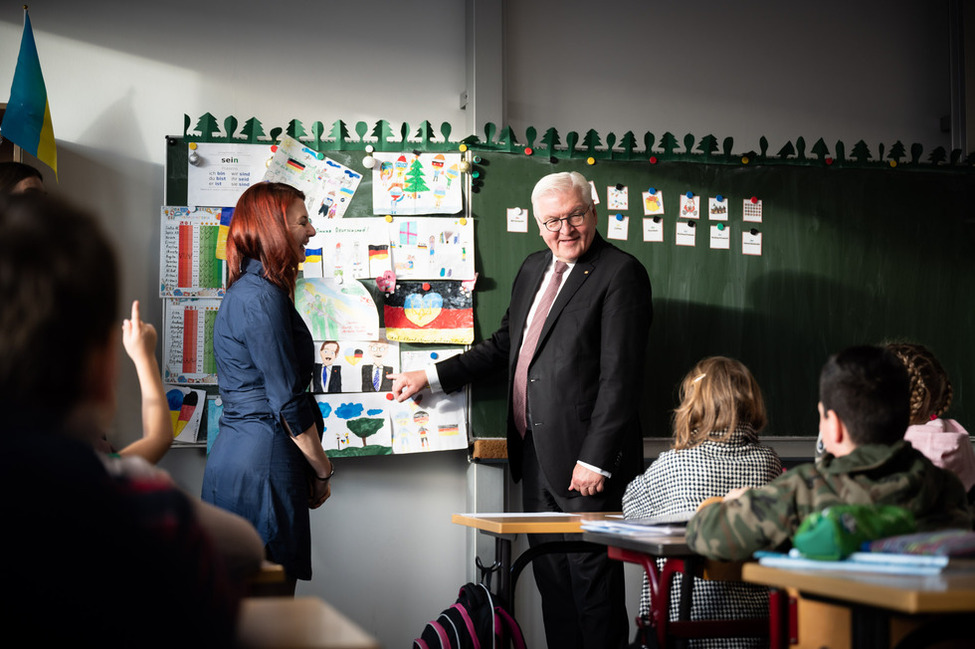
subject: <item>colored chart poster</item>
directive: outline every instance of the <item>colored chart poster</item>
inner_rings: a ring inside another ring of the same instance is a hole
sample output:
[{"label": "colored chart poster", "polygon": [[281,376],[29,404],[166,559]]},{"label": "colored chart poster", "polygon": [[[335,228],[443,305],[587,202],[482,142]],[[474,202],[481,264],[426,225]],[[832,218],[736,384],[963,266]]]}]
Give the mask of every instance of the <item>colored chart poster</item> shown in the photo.
[{"label": "colored chart poster", "polygon": [[[375,278],[391,268],[388,224],[384,219],[366,218],[352,218],[333,220],[316,220],[315,225],[317,232],[307,244],[304,277],[319,277],[340,279],[349,278],[360,279]],[[308,256],[309,251],[317,252],[320,257]],[[320,271],[313,270],[316,263],[321,265]]]},{"label": "colored chart poster", "polygon": [[474,234],[472,221],[464,218],[424,217],[415,218],[395,217],[389,225],[389,239],[393,262],[393,270],[398,280],[421,279],[445,279],[468,280],[474,278]]},{"label": "colored chart poster", "polygon": [[204,299],[164,299],[163,364],[163,382],[181,384],[185,383],[216,384],[216,366],[213,351],[213,327],[221,299],[202,298]]},{"label": "colored chart poster", "polygon": [[319,395],[315,397],[323,417],[324,425],[322,444],[329,457],[349,457],[392,454],[392,432],[387,406],[391,403],[384,392],[340,395]]},{"label": "colored chart poster", "polygon": [[377,307],[368,290],[357,280],[347,280],[340,284],[335,279],[303,278],[296,281],[295,298],[295,306],[307,325],[315,341],[344,339],[377,340],[379,336],[379,320]]},{"label": "colored chart poster", "polygon": [[286,183],[293,186],[304,192],[306,199],[306,206],[313,223],[319,223],[316,217],[335,218],[342,218],[361,180],[362,175],[312,149],[295,139],[285,135],[279,144],[272,147],[273,155],[263,176],[263,180]]},{"label": "colored chart poster", "polygon": [[[389,406],[393,429],[393,454],[462,449],[468,446],[466,407],[466,391],[458,391],[449,395],[442,393],[434,394],[427,388],[401,403],[394,402]],[[399,360],[404,371],[422,369],[431,363],[459,354],[463,350],[455,348],[418,351],[403,351]]]},{"label": "colored chart poster", "polygon": [[198,442],[200,429],[206,402],[206,391],[179,386],[166,386],[166,395],[173,428],[174,441],[183,442]]},{"label": "colored chart poster", "polygon": [[221,208],[161,207],[160,257],[160,297],[221,297],[225,291],[225,262],[216,257],[220,242]]},{"label": "colored chart poster", "polygon": [[397,282],[394,292],[385,296],[384,317],[387,339],[402,342],[456,344],[471,344],[474,335],[472,293],[458,281],[438,281],[424,282]]},{"label": "colored chart poster", "polygon": [[387,341],[381,329],[379,340],[333,340],[315,341],[315,363],[309,392],[323,393],[387,392],[392,389],[392,382],[387,375],[400,372],[399,349],[398,343]]},{"label": "colored chart poster", "polygon": [[187,167],[187,203],[193,206],[234,207],[243,191],[263,178],[271,154],[270,145],[265,144],[213,143],[188,143],[190,163]]},{"label": "colored chart poster", "polygon": [[374,214],[381,215],[455,214],[462,210],[462,186],[459,170],[462,155],[458,153],[439,154],[425,153],[373,153],[376,163],[373,169],[373,200]]}]

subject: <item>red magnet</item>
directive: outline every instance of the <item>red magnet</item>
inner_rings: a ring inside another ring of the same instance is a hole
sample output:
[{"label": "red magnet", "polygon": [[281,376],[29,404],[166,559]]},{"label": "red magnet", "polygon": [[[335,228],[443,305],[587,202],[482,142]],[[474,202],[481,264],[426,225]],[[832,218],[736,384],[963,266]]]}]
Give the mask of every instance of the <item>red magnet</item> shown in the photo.
[{"label": "red magnet", "polygon": [[656,156],[651,156],[649,159],[650,164],[656,164],[657,162],[658,161]]},{"label": "red magnet", "polygon": [[754,196],[752,198],[751,196],[750,202],[753,204],[757,204],[758,202],[758,198]]},{"label": "red magnet", "polygon": [[524,150],[525,155],[531,156],[533,153],[533,149],[529,147],[526,147]]},{"label": "red magnet", "polygon": [[429,283],[425,282],[422,286],[423,290],[425,291],[429,291],[431,287],[431,286]]}]

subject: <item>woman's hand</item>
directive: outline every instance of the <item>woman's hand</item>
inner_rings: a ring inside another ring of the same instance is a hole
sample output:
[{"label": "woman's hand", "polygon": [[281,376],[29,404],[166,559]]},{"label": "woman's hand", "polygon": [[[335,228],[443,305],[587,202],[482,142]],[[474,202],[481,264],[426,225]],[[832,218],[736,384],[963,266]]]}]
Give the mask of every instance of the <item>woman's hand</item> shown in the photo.
[{"label": "woman's hand", "polygon": [[316,509],[322,505],[330,496],[330,479],[323,480],[316,475],[313,471],[309,471],[309,509]]}]

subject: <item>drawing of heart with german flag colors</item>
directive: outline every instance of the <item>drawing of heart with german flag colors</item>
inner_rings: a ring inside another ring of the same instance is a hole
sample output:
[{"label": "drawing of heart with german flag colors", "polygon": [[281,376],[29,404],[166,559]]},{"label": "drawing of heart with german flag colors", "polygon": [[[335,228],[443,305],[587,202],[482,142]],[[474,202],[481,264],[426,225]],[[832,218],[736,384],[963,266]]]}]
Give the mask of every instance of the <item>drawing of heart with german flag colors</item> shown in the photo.
[{"label": "drawing of heart with german flag colors", "polygon": [[460,281],[397,281],[394,292],[386,295],[384,305],[384,318],[387,339],[398,342],[409,342],[467,344],[473,342],[473,305],[471,292],[465,290]]}]

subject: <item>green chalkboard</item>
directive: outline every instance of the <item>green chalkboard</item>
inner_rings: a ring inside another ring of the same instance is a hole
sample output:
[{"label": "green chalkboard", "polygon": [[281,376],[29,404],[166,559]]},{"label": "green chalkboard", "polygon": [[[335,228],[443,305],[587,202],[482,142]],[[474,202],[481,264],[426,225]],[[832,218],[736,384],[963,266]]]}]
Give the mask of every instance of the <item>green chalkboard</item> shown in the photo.
[{"label": "green chalkboard", "polygon": [[[756,167],[686,163],[644,163],[565,159],[485,152],[478,166],[484,183],[472,197],[480,277],[474,299],[478,340],[492,334],[507,306],[511,283],[524,256],[544,246],[531,219],[528,234],[507,233],[505,211],[508,207],[530,207],[530,192],[536,180],[549,172],[575,170],[595,182],[599,197],[600,233],[607,235],[606,187],[621,184],[628,188],[629,240],[613,242],[643,261],[652,279],[655,315],[646,355],[645,398],[641,404],[646,436],[669,436],[670,413],[676,405],[676,384],[697,360],[716,353],[739,358],[752,370],[763,389],[769,412],[768,435],[816,436],[817,381],[820,368],[829,354],[851,344],[906,339],[927,344],[946,367],[956,389],[950,416],[975,427],[975,396],[966,395],[975,385],[975,305],[975,261],[970,203],[975,195],[975,179],[970,173],[785,166]],[[473,387],[472,428],[478,437],[504,434],[504,385],[500,379]],[[702,209],[694,248],[675,245],[679,195],[689,191],[701,197]],[[731,250],[710,250],[707,198],[720,194],[728,199]],[[664,243],[644,243],[642,194],[652,186],[664,194]],[[754,227],[762,233],[763,256],[744,256],[741,250],[741,230]],[[741,202],[754,196],[763,200],[763,223],[743,224]]]},{"label": "green chalkboard", "polygon": [[[769,412],[768,435],[815,436],[818,373],[827,355],[849,345],[899,339],[918,341],[930,347],[948,370],[956,392],[949,414],[970,428],[975,425],[975,396],[966,395],[975,387],[975,308],[971,304],[975,282],[975,232],[969,204],[975,194],[975,174],[965,171],[846,168],[783,165],[757,166],[664,161],[657,163],[601,159],[591,166],[583,158],[559,158],[477,150],[479,179],[471,195],[479,276],[474,296],[476,341],[492,335],[507,308],[512,280],[525,256],[544,247],[531,218],[528,233],[507,233],[506,208],[530,208],[530,192],[537,179],[550,172],[576,170],[594,182],[599,196],[600,233],[607,234],[606,187],[620,184],[628,188],[629,239],[612,243],[637,256],[647,267],[653,286],[654,320],[646,353],[645,398],[640,402],[646,436],[669,437],[669,414],[676,405],[676,384],[697,360],[713,353],[737,357],[750,367],[764,391]],[[472,387],[471,428],[476,437],[504,436],[506,380],[501,375],[484,379]],[[186,204],[187,149],[181,137],[167,137],[167,205]],[[653,186],[664,196],[664,243],[642,241],[642,193]],[[702,197],[695,247],[676,246],[675,235],[680,193]],[[720,194],[728,200],[731,250],[710,250],[707,199]],[[346,213],[350,217],[372,217],[370,173],[366,173]],[[762,256],[744,256],[741,250],[742,230],[755,227],[763,236]],[[763,200],[763,223],[742,223],[742,201],[754,196]],[[361,172],[363,151],[328,150],[326,156]],[[372,282],[366,281],[378,303],[382,298]]]}]

